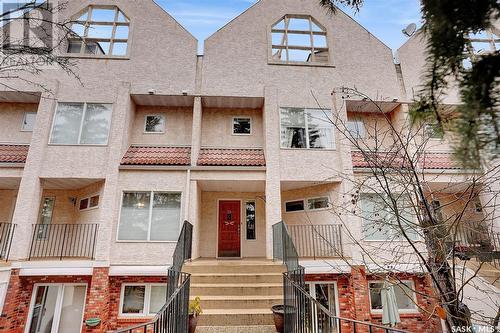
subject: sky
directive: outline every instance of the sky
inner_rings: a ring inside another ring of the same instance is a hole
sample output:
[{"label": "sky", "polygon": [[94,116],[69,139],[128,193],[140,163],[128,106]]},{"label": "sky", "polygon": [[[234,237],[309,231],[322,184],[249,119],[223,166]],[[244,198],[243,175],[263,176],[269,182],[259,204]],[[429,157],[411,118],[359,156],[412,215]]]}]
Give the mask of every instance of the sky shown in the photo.
[{"label": "sky", "polygon": [[[154,0],[166,10],[199,40],[199,53],[202,53],[204,40],[256,2],[255,0]],[[411,23],[416,23],[420,28],[420,0],[366,0],[360,12],[356,14],[350,9],[344,9],[347,13],[377,37],[394,50],[400,47],[408,38],[402,34],[401,30]],[[318,1],[316,0],[303,0],[307,1]]]}]

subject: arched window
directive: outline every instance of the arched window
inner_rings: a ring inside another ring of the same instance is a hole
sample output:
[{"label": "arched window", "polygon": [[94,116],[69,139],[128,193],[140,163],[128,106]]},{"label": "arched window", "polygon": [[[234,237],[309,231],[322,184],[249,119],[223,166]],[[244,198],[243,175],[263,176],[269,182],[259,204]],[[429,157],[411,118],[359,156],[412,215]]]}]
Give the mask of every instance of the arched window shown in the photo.
[{"label": "arched window", "polygon": [[106,56],[126,56],[128,53],[128,48],[129,30],[130,22],[127,16],[116,6],[97,6],[91,5],[77,15],[71,28],[73,32],[69,40],[67,52],[71,54]]},{"label": "arched window", "polygon": [[319,22],[309,15],[285,15],[283,18],[273,25],[271,30],[272,40],[272,62],[297,63],[329,63],[329,52],[327,38],[327,30]]}]

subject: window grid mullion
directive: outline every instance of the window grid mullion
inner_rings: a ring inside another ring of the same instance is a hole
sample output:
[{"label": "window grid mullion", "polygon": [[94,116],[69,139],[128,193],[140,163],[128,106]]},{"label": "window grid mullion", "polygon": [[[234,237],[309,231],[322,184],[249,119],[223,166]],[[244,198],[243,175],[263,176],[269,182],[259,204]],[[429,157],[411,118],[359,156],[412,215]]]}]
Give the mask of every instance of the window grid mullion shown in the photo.
[{"label": "window grid mullion", "polygon": [[285,37],[284,35],[285,41],[286,59],[286,61],[289,61],[289,50],[288,43],[289,45],[288,36],[288,31],[289,19],[286,15],[285,17]]},{"label": "window grid mullion", "polygon": [[149,307],[150,303],[151,291],[151,284],[145,284],[145,289],[144,302],[143,309],[144,313],[142,313],[146,316],[148,316],[150,311]]},{"label": "window grid mullion", "polygon": [[81,139],[83,126],[86,113],[87,109],[87,103],[83,103],[83,107],[82,116],[80,124],[78,140],[77,144],[81,145]]},{"label": "window grid mullion", "polygon": [[305,128],[306,146],[307,149],[310,149],[309,134],[309,129],[307,115],[307,109],[304,109],[304,116]]},{"label": "window grid mullion", "polygon": [[315,60],[314,43],[313,31],[312,26],[312,20],[311,16],[308,17],[309,25],[310,42],[311,44],[311,61],[314,62]]},{"label": "window grid mullion", "polygon": [[153,209],[154,193],[156,192],[152,191],[151,190],[150,198],[149,215],[148,231],[147,236],[147,240],[150,241],[152,220],[152,213]]}]

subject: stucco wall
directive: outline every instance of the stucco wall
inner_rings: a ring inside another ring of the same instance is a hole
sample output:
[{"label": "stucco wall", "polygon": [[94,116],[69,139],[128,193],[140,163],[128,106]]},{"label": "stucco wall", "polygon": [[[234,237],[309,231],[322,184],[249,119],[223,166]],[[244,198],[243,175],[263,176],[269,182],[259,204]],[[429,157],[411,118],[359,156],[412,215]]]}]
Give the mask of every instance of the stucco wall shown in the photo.
[{"label": "stucco wall", "polygon": [[14,209],[17,192],[16,190],[0,190],[0,223],[10,223]]},{"label": "stucco wall", "polygon": [[[262,111],[257,109],[204,109],[202,121],[202,134],[201,143],[202,147],[255,147],[262,148],[264,140],[263,135],[263,126]],[[251,117],[251,135],[233,135],[233,117]]]},{"label": "stucco wall", "polygon": [[[241,253],[242,257],[266,257],[266,251],[265,204],[262,200],[264,193],[244,193],[222,192],[202,192],[201,197],[200,245],[199,245],[201,257],[215,258],[217,254],[217,247],[218,223],[217,219],[218,213],[218,201],[223,199],[232,200],[242,200],[241,213]],[[256,201],[256,240],[246,240],[246,226],[244,205],[247,200]]]},{"label": "stucco wall", "polygon": [[37,112],[37,104],[1,103],[0,104],[0,125],[1,123],[0,140],[1,143],[30,143],[32,134],[32,131],[22,131],[22,124],[25,112]]},{"label": "stucco wall", "polygon": [[[193,114],[192,109],[188,108],[154,107],[138,106],[135,113],[131,135],[130,144],[157,145],[190,145],[191,143],[192,124]],[[165,133],[145,133],[145,117],[148,115],[162,115],[165,120]]]}]

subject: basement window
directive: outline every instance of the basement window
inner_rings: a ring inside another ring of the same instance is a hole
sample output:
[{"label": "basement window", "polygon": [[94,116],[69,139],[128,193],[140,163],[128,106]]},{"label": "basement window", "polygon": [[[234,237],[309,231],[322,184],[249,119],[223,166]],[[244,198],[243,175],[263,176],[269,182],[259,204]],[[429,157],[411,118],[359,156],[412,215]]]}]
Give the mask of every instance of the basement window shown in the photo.
[{"label": "basement window", "polygon": [[325,64],[329,63],[329,53],[326,28],[322,26],[319,22],[309,15],[286,15],[271,27],[271,38],[272,62],[291,63]]},{"label": "basement window", "polygon": [[135,317],[142,316],[153,316],[157,314],[165,304],[167,297],[167,284],[124,284],[122,287],[120,301],[120,316],[131,316]]},{"label": "basement window", "polygon": [[128,55],[128,45],[130,21],[122,11],[117,6],[96,6],[90,5],[75,18],[71,28],[72,32],[68,44],[67,53],[74,54],[100,56],[115,56],[122,57]]},{"label": "basement window", "polygon": [[[394,293],[396,297],[396,303],[397,303],[399,312],[412,312],[417,311],[416,304],[416,300],[415,287],[413,281],[409,280],[397,282],[392,285],[394,289]],[[371,310],[372,313],[382,313],[382,294],[384,291],[384,281],[369,281],[370,298]]]}]

